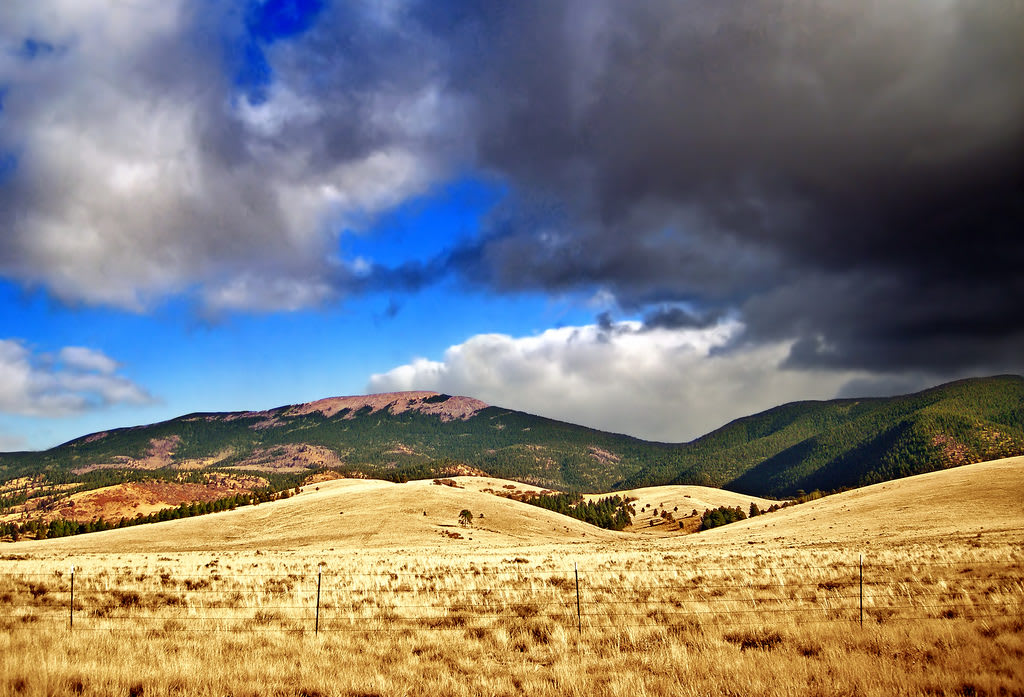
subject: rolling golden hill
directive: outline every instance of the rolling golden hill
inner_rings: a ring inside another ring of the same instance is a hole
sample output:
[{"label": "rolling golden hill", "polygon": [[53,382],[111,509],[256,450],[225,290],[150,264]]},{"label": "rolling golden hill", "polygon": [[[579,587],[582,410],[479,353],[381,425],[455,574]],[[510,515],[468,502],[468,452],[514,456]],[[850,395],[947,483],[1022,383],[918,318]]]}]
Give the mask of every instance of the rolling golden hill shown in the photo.
[{"label": "rolling golden hill", "polygon": [[[70,553],[147,552],[218,550],[271,550],[353,548],[408,548],[463,545],[471,548],[595,540],[611,540],[621,535],[530,505],[478,491],[435,485],[427,481],[397,484],[380,480],[338,479],[304,487],[300,494],[288,499],[215,514],[38,542],[18,542],[9,547],[21,551],[66,551]],[[459,512],[465,508],[474,514],[472,526],[459,525]]]},{"label": "rolling golden hill", "polygon": [[[526,491],[535,487],[493,478],[455,477],[455,486],[436,485],[430,479],[399,484],[378,480],[339,479],[310,485],[290,499],[205,516],[58,539],[13,543],[5,549],[22,553],[104,553],[271,550],[435,549],[454,553],[565,543],[597,543],[605,551],[631,546],[657,535],[666,547],[740,544],[779,547],[878,545],[983,537],[987,541],[1005,541],[1024,531],[1024,457],[1015,457],[925,474],[845,492],[694,535],[671,534],[645,528],[657,508],[679,507],[679,515],[722,505],[748,507],[751,501],[765,508],[771,501],[703,487],[674,486],[645,488],[623,493],[638,498],[634,532],[613,533],[491,492]],[[465,508],[474,514],[472,526],[460,526],[458,513]]]},{"label": "rolling golden hill", "polygon": [[767,515],[738,522],[686,538],[692,544],[752,543],[772,546],[852,544],[877,547],[888,544],[943,542],[973,538],[988,543],[1020,538],[1024,532],[1024,457],[1019,456],[958,467],[886,482],[829,496]]}]

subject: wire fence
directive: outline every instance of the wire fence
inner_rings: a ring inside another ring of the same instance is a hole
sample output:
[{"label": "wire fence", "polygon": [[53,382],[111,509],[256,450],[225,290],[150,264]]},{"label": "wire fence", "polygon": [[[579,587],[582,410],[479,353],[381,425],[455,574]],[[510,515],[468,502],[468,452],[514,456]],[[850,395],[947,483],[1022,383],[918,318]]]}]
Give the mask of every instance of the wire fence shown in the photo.
[{"label": "wire fence", "polygon": [[805,566],[614,568],[523,569],[510,566],[488,568],[444,567],[419,571],[356,571],[320,569],[278,574],[237,573],[212,569],[205,573],[78,571],[74,569],[44,573],[0,573],[0,621],[6,630],[90,632],[142,630],[166,633],[240,632],[359,633],[434,631],[483,632],[500,627],[548,633],[558,627],[581,634],[659,627],[673,631],[696,631],[719,627],[776,627],[837,622],[857,627],[899,622],[984,620],[1007,617],[1024,619],[1024,564],[1017,562],[957,564],[924,563],[893,566],[858,563]]}]

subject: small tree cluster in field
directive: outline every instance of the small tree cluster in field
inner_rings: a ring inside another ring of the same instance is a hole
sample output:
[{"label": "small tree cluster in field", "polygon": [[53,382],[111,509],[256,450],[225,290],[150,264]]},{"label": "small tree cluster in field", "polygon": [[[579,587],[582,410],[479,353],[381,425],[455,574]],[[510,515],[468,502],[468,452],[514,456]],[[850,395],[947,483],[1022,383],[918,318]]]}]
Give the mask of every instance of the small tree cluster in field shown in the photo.
[{"label": "small tree cluster in field", "polygon": [[706,510],[702,516],[699,530],[705,530],[746,519],[748,517],[739,506],[731,508],[723,506],[715,509]]},{"label": "small tree cluster in field", "polygon": [[467,509],[463,509],[459,515],[459,519],[460,525],[465,526],[471,525],[473,520],[473,515],[471,511]]},{"label": "small tree cluster in field", "polygon": [[782,506],[805,503],[819,499],[826,495],[826,493],[816,489],[807,494],[802,490],[797,490],[796,497],[789,502],[787,502]]},{"label": "small tree cluster in field", "polygon": [[592,501],[584,501],[582,495],[576,494],[539,495],[525,501],[525,502],[572,517],[602,528],[614,530],[622,530],[630,524],[636,508],[630,502],[619,496],[612,496]]}]

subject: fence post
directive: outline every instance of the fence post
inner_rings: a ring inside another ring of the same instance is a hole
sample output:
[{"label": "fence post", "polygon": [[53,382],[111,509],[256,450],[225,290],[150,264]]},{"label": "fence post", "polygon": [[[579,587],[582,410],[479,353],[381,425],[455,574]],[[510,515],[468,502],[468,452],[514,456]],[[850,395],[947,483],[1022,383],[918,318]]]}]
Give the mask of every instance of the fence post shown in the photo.
[{"label": "fence post", "polygon": [[322,570],[322,563],[318,565],[318,574],[317,591],[316,606],[315,629],[315,635],[318,636],[319,624],[320,595],[321,590]]},{"label": "fence post", "polygon": [[578,562],[574,562],[577,609],[578,629],[578,633],[581,637],[582,632],[581,617],[580,598],[580,594],[578,570]]},{"label": "fence post", "polygon": [[74,606],[74,590],[75,568],[73,564],[71,567],[70,587],[69,620],[69,629],[73,630]]},{"label": "fence post", "polygon": [[859,570],[860,591],[859,596],[860,620],[860,627],[863,628],[863,554],[860,555]]}]

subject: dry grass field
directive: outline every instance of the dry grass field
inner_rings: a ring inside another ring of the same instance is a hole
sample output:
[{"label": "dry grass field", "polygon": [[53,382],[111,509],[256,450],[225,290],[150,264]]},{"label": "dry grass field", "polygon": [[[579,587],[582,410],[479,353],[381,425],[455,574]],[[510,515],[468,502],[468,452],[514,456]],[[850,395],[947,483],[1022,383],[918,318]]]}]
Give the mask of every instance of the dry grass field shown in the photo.
[{"label": "dry grass field", "polygon": [[[837,495],[697,535],[658,538],[604,531],[481,491],[441,486],[342,480],[311,486],[292,499],[199,518],[0,548],[0,695],[624,695],[1023,695],[1024,676],[1024,457],[950,470]],[[477,515],[467,528],[455,522],[462,507]]]}]

